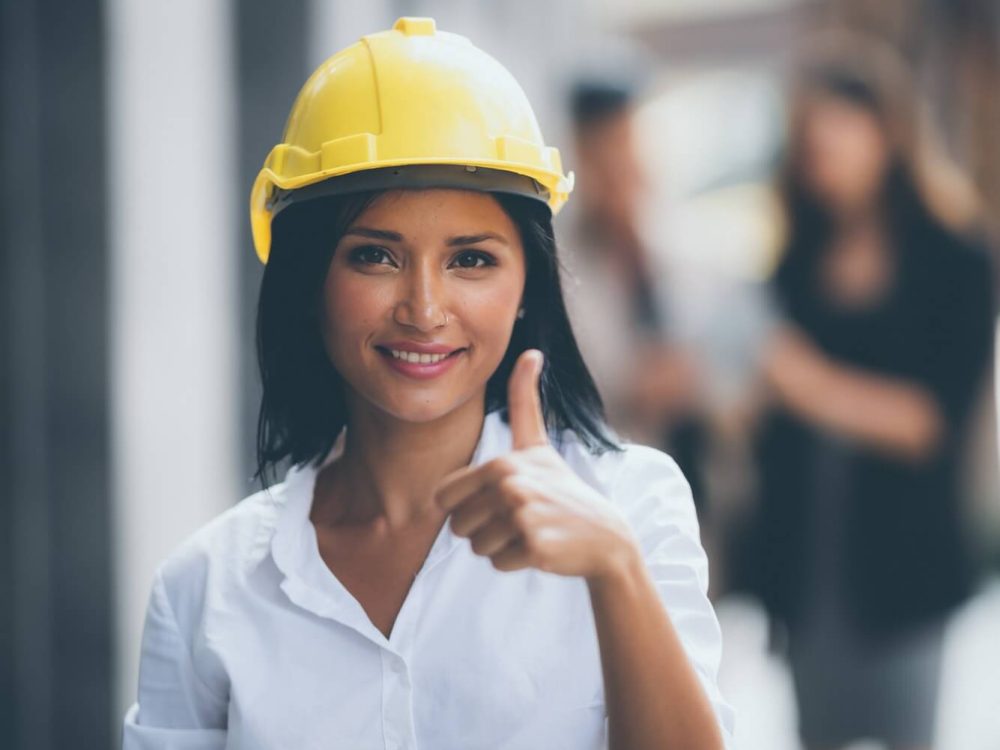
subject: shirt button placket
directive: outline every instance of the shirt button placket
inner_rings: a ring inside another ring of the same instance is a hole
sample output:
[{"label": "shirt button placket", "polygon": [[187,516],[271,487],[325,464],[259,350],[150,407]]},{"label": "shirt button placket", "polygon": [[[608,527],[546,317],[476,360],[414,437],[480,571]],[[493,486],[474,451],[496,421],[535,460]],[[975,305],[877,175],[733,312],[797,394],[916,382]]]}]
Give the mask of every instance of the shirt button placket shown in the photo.
[{"label": "shirt button placket", "polygon": [[386,750],[417,750],[416,746],[412,716],[412,691],[408,667],[404,659],[397,653],[384,649],[382,653],[383,703],[383,731]]}]

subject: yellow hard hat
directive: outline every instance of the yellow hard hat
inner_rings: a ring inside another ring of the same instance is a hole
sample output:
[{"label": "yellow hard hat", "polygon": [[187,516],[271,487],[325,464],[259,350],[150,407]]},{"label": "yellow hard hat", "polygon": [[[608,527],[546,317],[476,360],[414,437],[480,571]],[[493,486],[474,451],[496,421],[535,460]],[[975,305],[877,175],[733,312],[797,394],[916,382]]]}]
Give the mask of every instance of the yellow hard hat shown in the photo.
[{"label": "yellow hard hat", "polygon": [[433,18],[399,18],[391,30],[369,35],[326,60],[307,80],[294,102],[281,142],[272,149],[254,183],[250,200],[252,233],[258,258],[265,264],[270,253],[272,217],[297,196],[339,193],[370,188],[451,186],[527,194],[546,202],[554,215],[566,201],[573,186],[573,173],[564,176],[558,149],[545,146],[534,113],[521,87],[501,64],[460,35],[437,31]]}]

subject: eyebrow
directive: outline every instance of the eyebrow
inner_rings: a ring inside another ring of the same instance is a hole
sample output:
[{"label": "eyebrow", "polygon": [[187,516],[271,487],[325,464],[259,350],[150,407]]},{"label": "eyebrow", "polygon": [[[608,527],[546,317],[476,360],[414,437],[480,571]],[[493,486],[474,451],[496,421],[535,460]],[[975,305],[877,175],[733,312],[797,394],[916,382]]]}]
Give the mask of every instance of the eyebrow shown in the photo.
[{"label": "eyebrow", "polygon": [[[476,234],[455,236],[450,238],[445,242],[449,246],[468,245],[491,239],[506,245],[510,244],[504,237],[492,232],[484,232]],[[343,234],[386,240],[399,242],[403,240],[403,236],[399,233],[391,231],[358,226],[349,229]]]}]

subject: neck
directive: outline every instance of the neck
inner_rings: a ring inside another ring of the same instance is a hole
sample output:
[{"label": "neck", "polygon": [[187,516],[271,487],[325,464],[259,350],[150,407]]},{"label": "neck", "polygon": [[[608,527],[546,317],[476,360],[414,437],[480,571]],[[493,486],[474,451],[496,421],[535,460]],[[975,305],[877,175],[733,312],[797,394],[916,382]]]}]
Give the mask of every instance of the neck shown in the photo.
[{"label": "neck", "polygon": [[418,523],[443,520],[443,514],[433,501],[433,493],[439,483],[447,474],[469,464],[479,440],[484,420],[485,393],[437,419],[426,422],[403,421],[366,403],[350,409],[343,453],[322,470],[322,482],[317,482],[317,516],[322,524],[362,524],[376,522],[398,529]]},{"label": "neck", "polygon": [[835,236],[846,238],[880,232],[883,226],[884,220],[883,208],[880,202],[866,200],[853,203],[832,206],[832,216]]}]

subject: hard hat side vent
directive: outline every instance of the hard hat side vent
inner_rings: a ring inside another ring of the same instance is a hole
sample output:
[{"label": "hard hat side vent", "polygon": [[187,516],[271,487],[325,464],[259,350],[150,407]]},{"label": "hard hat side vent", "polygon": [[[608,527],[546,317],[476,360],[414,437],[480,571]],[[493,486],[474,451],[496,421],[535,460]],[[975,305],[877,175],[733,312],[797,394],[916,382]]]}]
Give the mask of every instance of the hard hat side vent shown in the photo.
[{"label": "hard hat side vent", "polygon": [[376,139],[373,133],[359,133],[334,140],[325,142],[322,146],[321,167],[323,171],[350,165],[376,162],[378,157]]}]

